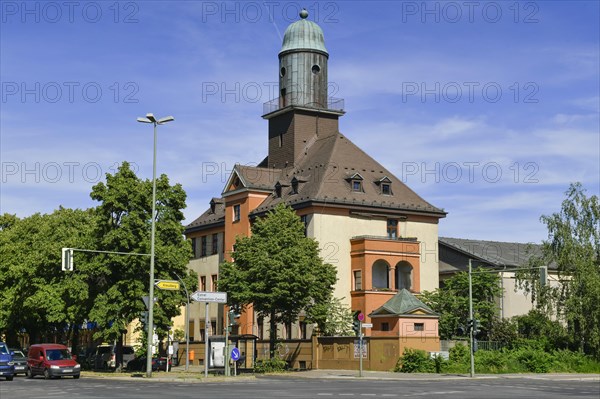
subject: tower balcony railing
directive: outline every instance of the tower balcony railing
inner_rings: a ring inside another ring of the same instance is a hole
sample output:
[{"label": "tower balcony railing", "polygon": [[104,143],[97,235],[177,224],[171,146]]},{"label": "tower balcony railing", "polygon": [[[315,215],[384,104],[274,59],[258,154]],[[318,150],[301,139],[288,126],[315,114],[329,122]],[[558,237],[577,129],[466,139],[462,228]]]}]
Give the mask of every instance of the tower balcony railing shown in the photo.
[{"label": "tower balcony railing", "polygon": [[[263,114],[268,114],[290,105],[295,105],[310,108],[323,109],[324,107],[320,104],[315,103],[297,104],[298,103],[290,104],[283,104],[283,101],[281,101],[281,97],[279,97],[266,102],[263,105]],[[329,97],[325,109],[337,111],[344,111],[345,101],[341,98]]]}]

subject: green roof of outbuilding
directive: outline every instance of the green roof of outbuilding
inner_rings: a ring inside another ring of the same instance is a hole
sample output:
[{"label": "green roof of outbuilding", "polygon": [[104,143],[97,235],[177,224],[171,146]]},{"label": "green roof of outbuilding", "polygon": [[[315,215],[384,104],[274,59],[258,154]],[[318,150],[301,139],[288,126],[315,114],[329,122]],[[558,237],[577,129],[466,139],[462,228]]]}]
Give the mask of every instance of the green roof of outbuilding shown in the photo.
[{"label": "green roof of outbuilding", "polygon": [[279,54],[294,50],[314,50],[322,52],[328,55],[328,53],[325,47],[323,31],[317,24],[306,19],[308,13],[304,10],[300,13],[301,19],[289,25],[285,32],[282,47]]},{"label": "green roof of outbuilding", "polygon": [[373,311],[369,316],[378,315],[391,315],[400,316],[413,314],[415,311],[420,310],[429,315],[438,315],[434,311],[406,289],[403,289],[395,295],[379,308]]}]

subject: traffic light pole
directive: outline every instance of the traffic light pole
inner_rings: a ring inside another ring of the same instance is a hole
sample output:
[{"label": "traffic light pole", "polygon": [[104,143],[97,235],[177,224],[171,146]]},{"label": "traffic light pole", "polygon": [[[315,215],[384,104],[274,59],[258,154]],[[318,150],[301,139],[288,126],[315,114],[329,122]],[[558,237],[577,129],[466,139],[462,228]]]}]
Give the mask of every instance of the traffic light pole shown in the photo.
[{"label": "traffic light pole", "polygon": [[469,259],[468,268],[469,297],[469,326],[473,322],[472,327],[469,328],[470,346],[470,377],[473,378],[475,373],[474,360],[474,322],[473,307],[472,284],[472,268],[471,259]]},{"label": "traffic light pole", "polygon": [[363,338],[362,327],[362,323],[363,322],[359,321],[359,377],[362,377],[363,371]]},{"label": "traffic light pole", "polygon": [[[475,373],[474,360],[474,331],[478,325],[478,322],[474,319],[473,308],[472,281],[472,260],[469,258],[468,267],[469,300],[469,319],[468,323],[470,343],[470,377],[474,377]],[[545,287],[548,283],[548,277],[547,266],[539,266],[532,269],[540,269],[540,284]],[[502,270],[487,270],[485,271],[478,271],[474,274],[487,273],[496,273],[504,271]],[[523,270],[529,270],[533,268],[512,268],[505,271],[513,272]]]}]

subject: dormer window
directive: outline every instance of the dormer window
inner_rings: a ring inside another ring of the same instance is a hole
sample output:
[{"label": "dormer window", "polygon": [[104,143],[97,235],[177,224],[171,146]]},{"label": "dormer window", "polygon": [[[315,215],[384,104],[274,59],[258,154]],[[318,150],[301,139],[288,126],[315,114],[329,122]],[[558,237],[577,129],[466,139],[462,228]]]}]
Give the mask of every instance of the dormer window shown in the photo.
[{"label": "dormer window", "polygon": [[282,186],[278,181],[275,186],[275,194],[277,198],[281,198],[282,192]]},{"label": "dormer window", "polygon": [[363,187],[363,177],[358,173],[356,173],[346,179],[347,180],[349,181],[351,189],[354,192],[364,192]]},{"label": "dormer window", "polygon": [[386,176],[384,176],[384,177],[380,179],[375,181],[375,184],[379,186],[380,188],[380,193],[383,195],[393,195],[391,188],[391,180]]},{"label": "dormer window", "polygon": [[298,194],[299,180],[294,177],[291,182],[291,194]]},{"label": "dormer window", "polygon": [[391,188],[390,184],[386,183],[382,183],[381,187],[381,191],[383,195],[391,195]]}]

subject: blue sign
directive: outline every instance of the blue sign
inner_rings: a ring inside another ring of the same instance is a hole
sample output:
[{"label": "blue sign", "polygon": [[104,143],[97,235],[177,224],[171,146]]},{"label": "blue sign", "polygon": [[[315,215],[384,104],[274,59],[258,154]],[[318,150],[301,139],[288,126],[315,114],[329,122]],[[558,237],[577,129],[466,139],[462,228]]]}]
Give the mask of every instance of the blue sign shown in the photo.
[{"label": "blue sign", "polygon": [[231,359],[234,361],[236,361],[240,359],[240,352],[238,348],[236,347],[234,347],[231,351]]}]

